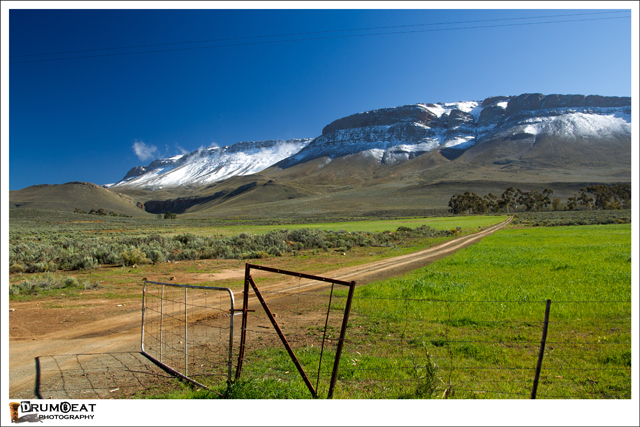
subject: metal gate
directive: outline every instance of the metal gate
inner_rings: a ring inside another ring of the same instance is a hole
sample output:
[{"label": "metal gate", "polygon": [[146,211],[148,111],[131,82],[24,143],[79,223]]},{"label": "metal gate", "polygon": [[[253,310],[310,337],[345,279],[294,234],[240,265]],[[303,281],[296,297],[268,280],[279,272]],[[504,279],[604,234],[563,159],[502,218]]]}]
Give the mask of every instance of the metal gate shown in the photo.
[{"label": "metal gate", "polygon": [[209,389],[223,381],[231,382],[234,314],[234,297],[232,291],[227,288],[173,284],[145,281],[143,289],[141,347],[141,353],[174,374],[199,386]]}]

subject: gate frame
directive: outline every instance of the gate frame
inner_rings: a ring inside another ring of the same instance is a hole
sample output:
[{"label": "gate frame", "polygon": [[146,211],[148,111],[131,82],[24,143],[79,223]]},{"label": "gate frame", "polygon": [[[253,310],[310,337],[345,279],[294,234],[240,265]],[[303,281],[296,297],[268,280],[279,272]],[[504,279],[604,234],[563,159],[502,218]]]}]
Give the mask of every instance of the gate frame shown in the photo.
[{"label": "gate frame", "polygon": [[314,398],[318,398],[317,392],[312,385],[284,335],[275,318],[261,294],[250,273],[251,268],[270,272],[346,286],[348,286],[349,290],[347,300],[344,311],[343,319],[331,377],[328,395],[328,399],[332,399],[336,381],[342,351],[356,282],[352,281],[349,282],[341,280],[307,274],[251,264],[247,263],[245,267],[245,277],[243,295],[243,304],[242,309],[237,311],[242,311],[242,317],[241,338],[235,379],[238,380],[242,370],[242,364],[244,357],[247,327],[247,313],[254,310],[249,310],[248,306],[249,284],[253,288],[255,293],[292,360],[299,372],[304,382]]},{"label": "gate frame", "polygon": [[[235,301],[233,293],[230,288],[191,285],[172,284],[150,281],[144,281],[143,287],[142,304],[141,339],[141,353],[155,363],[173,374],[198,386],[210,390],[210,388],[188,377],[188,372],[182,373],[164,363],[152,356],[145,350],[144,342],[145,311],[146,289],[147,284],[162,285],[160,332],[160,338],[162,335],[162,307],[164,296],[164,286],[176,287],[185,289],[185,362],[188,356],[187,325],[187,289],[200,289],[218,291],[226,291],[229,293],[231,305],[230,312],[230,323],[229,344],[228,365],[227,384],[231,383],[232,362],[233,340],[233,328],[235,308]],[[162,349],[162,341],[160,341],[160,349]],[[185,363],[185,371],[187,365]]]}]

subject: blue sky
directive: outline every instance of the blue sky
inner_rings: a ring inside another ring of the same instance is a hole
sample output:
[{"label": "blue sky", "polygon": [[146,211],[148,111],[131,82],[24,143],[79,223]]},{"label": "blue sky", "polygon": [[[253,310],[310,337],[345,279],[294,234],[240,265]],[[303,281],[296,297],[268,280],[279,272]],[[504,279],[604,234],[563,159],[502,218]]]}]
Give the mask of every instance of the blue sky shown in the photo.
[{"label": "blue sky", "polygon": [[[57,184],[72,181],[86,181],[102,184],[118,182],[133,166],[149,164],[153,160],[216,144],[221,146],[243,141],[315,137],[333,120],[362,111],[422,102],[451,102],[525,93],[632,96],[631,13],[600,13],[616,11],[609,9],[494,9],[478,10],[416,9],[430,4],[415,2],[415,9],[283,10],[155,10],[149,9],[9,10],[8,52],[3,48],[3,73],[9,71],[9,189],[14,190],[37,184]],[[302,4],[285,3],[282,8],[306,7]],[[521,7],[516,3],[504,3],[500,7]],[[355,3],[351,7],[364,8],[368,3]],[[83,3],[68,7],[94,7]],[[134,3],[135,8],[152,5]]]}]

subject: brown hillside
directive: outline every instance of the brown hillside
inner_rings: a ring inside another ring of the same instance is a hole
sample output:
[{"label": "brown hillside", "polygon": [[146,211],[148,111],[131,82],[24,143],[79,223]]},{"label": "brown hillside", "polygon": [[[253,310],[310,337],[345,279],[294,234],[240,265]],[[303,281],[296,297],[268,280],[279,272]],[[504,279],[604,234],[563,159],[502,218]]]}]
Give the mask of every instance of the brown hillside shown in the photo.
[{"label": "brown hillside", "polygon": [[136,200],[129,196],[111,191],[105,188],[92,183],[82,182],[72,182],[64,184],[48,185],[38,185],[15,191],[10,191],[10,200],[9,204],[11,209],[43,209],[73,212],[76,208],[88,212],[92,209],[97,210],[101,208],[108,212],[112,211],[116,213],[134,216],[148,216],[149,214],[136,204]]}]

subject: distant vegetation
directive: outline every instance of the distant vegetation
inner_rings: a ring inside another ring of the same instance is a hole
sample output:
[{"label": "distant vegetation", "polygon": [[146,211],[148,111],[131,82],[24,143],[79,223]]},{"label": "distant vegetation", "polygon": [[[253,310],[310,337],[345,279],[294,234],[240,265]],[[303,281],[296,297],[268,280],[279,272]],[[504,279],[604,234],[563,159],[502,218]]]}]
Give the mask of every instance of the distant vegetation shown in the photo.
[{"label": "distant vegetation", "polygon": [[141,236],[107,236],[76,238],[63,235],[51,235],[48,239],[28,240],[15,237],[10,243],[10,272],[15,273],[25,272],[32,273],[61,270],[72,270],[89,269],[102,265],[123,265],[128,266],[169,261],[207,259],[253,259],[278,256],[306,249],[347,251],[354,247],[367,247],[372,246],[387,247],[409,238],[426,237],[444,237],[457,234],[462,230],[436,230],[426,225],[414,228],[402,226],[395,231],[367,232],[332,231],[312,229],[277,230],[262,234],[241,233],[231,237],[209,236],[199,236],[189,233],[171,236],[163,236],[156,234]]},{"label": "distant vegetation", "polygon": [[122,214],[122,213],[119,214],[115,212],[111,211],[107,213],[104,208],[99,208],[98,210],[92,209],[88,212],[85,211],[78,208],[75,208],[74,213],[95,215],[106,216],[108,215],[114,217],[131,217],[131,215]]},{"label": "distant vegetation", "polygon": [[514,215],[513,225],[531,226],[534,227],[586,225],[609,224],[626,224],[631,223],[631,210],[583,210],[581,211],[559,211],[537,212],[520,212]]},{"label": "distant vegetation", "polygon": [[[127,218],[104,216],[94,220],[82,220],[82,215],[55,211],[31,210],[11,210],[10,215],[9,263],[10,273],[40,273],[61,270],[86,270],[105,265],[118,265],[129,266],[170,261],[208,259],[254,259],[295,254],[303,250],[339,251],[345,252],[355,247],[395,247],[415,238],[452,236],[462,231],[460,227],[477,229],[500,221],[502,217],[488,216],[453,217],[441,218],[402,218],[386,221],[353,221],[357,218],[336,218],[344,222],[305,224],[312,219],[300,219],[301,225],[292,220],[282,220],[284,224],[276,225],[274,220],[256,221],[234,220],[183,220],[159,221],[155,219]],[[517,212],[513,223],[528,226],[630,223],[630,210],[593,210],[589,211]]]},{"label": "distant vegetation", "polygon": [[10,285],[9,290],[9,294],[13,296],[18,295],[28,295],[46,293],[52,293],[58,291],[71,291],[95,289],[99,287],[99,282],[91,282],[87,280],[81,281],[71,276],[63,277],[57,276],[52,273],[47,273],[39,277],[35,277],[27,279],[20,283]]},{"label": "distant vegetation", "polygon": [[631,205],[631,184],[613,184],[609,185],[599,184],[581,188],[579,193],[567,199],[567,203],[563,205],[559,198],[551,199],[554,190],[546,187],[541,193],[537,190],[524,191],[510,187],[505,190],[499,198],[491,193],[481,197],[473,192],[466,191],[462,194],[454,194],[448,204],[453,214],[483,214],[491,212],[496,213],[502,212],[511,213],[520,211],[533,212],[538,212],[551,209],[555,211],[561,210],[630,209]]}]

